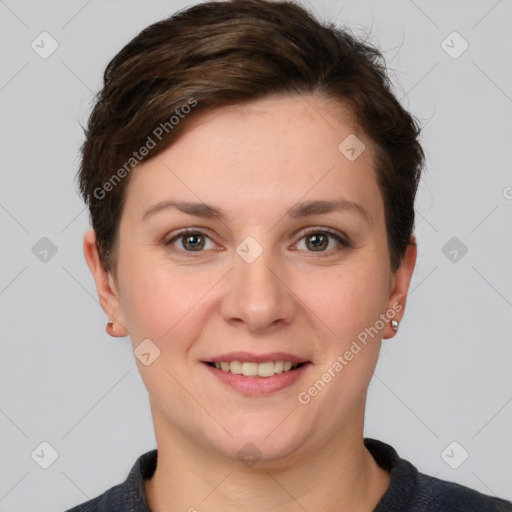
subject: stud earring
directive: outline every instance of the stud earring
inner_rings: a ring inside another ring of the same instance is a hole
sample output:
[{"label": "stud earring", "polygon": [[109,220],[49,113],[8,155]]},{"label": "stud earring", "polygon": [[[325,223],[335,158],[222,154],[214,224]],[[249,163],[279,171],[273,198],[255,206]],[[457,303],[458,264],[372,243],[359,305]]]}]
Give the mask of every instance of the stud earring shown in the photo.
[{"label": "stud earring", "polygon": [[109,321],[107,325],[107,328],[109,328],[113,331],[111,332],[115,332],[115,323],[113,321]]},{"label": "stud earring", "polygon": [[392,329],[393,328],[396,332],[398,329],[398,325],[399,325],[398,321],[393,319],[391,322]]}]

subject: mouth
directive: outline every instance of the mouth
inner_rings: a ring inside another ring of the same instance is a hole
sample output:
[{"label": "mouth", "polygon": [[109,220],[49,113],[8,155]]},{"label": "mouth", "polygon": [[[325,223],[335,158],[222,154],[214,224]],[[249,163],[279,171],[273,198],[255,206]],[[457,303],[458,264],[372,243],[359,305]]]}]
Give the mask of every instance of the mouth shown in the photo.
[{"label": "mouth", "polygon": [[296,362],[279,360],[273,361],[253,362],[245,361],[234,360],[230,361],[204,361],[205,364],[220,371],[242,376],[256,378],[269,378],[280,374],[292,372],[297,370],[310,362]]},{"label": "mouth", "polygon": [[267,396],[291,388],[303,379],[313,362],[291,353],[285,352],[269,352],[260,354],[244,351],[238,351],[211,356],[200,362],[202,367],[218,382],[222,385],[240,394],[247,396]]}]

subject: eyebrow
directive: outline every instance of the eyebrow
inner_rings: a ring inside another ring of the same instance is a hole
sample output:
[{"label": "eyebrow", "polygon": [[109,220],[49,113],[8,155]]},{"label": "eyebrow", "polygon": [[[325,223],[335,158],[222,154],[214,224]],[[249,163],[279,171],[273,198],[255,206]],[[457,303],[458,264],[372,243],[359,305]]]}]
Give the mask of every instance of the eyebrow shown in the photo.
[{"label": "eyebrow", "polygon": [[[369,225],[371,223],[371,219],[368,213],[361,204],[341,198],[334,200],[312,200],[295,204],[287,213],[286,216],[297,219],[320,214],[324,214],[339,211],[344,211],[356,213],[363,217]],[[193,202],[170,200],[163,200],[152,206],[143,213],[142,220],[144,221],[162,211],[170,209],[175,209],[187,214],[207,219],[213,218],[225,222],[227,217],[222,210],[202,202]]]}]

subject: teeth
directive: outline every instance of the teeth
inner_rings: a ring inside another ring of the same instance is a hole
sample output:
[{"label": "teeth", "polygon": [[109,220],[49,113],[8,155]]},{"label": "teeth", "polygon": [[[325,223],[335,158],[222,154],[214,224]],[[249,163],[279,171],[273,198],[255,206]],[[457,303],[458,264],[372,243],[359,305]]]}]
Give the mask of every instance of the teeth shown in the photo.
[{"label": "teeth", "polygon": [[275,372],[274,366],[275,368],[275,366],[273,362],[266,362],[255,365],[257,366],[257,375],[261,377],[266,377],[273,376]]},{"label": "teeth", "polygon": [[256,363],[250,362],[243,362],[242,365],[242,375],[247,376],[252,376],[250,377],[257,376],[258,374],[258,368],[260,366]]},{"label": "teeth", "polygon": [[[235,361],[226,364],[229,364],[229,371],[231,371],[231,373],[238,374],[242,374],[242,368],[243,366],[241,362],[237,361]],[[221,365],[222,367],[222,362]]]},{"label": "teeth", "polygon": [[216,362],[215,367],[224,371],[229,371],[234,374],[247,376],[248,377],[253,377],[257,376],[262,377],[270,377],[276,374],[279,374],[297,368],[298,364],[287,361],[269,361],[260,363],[250,362],[244,362],[236,361],[226,362]]},{"label": "teeth", "polygon": [[277,373],[282,373],[284,368],[284,362],[282,361],[278,361],[274,363],[274,372]]}]

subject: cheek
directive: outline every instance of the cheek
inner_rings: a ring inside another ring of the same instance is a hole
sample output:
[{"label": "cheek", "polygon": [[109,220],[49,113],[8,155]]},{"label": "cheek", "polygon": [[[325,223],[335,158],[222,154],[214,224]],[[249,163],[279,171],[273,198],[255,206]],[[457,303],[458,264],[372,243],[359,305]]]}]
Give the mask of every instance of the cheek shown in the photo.
[{"label": "cheek", "polygon": [[194,331],[200,331],[201,325],[198,316],[205,316],[204,310],[208,303],[207,295],[219,279],[216,272],[201,272],[191,267],[178,269],[165,263],[132,258],[126,260],[124,279],[123,309],[132,341],[136,345],[141,339],[149,338],[161,348],[167,350],[175,350],[182,340],[184,344],[187,338],[194,339]]},{"label": "cheek", "polygon": [[318,379],[328,383],[325,392],[321,391],[322,398],[314,402],[319,408],[328,403],[333,415],[340,414],[340,422],[352,410],[360,406],[360,400],[364,397],[379,355],[382,323],[379,319],[385,305],[388,291],[386,277],[383,267],[374,262],[351,265],[323,275],[305,277],[308,281],[303,284],[301,296],[307,299],[305,312],[309,309],[314,312],[313,316],[317,332],[321,329],[323,334],[319,336],[319,350],[318,369],[310,383],[311,389],[315,393]]},{"label": "cheek", "polygon": [[355,265],[348,265],[337,270],[305,275],[301,280],[299,297],[325,324],[327,332],[346,341],[348,335],[356,334],[366,327],[374,324],[382,311],[387,295],[387,285],[386,276],[382,268],[362,262]]}]

